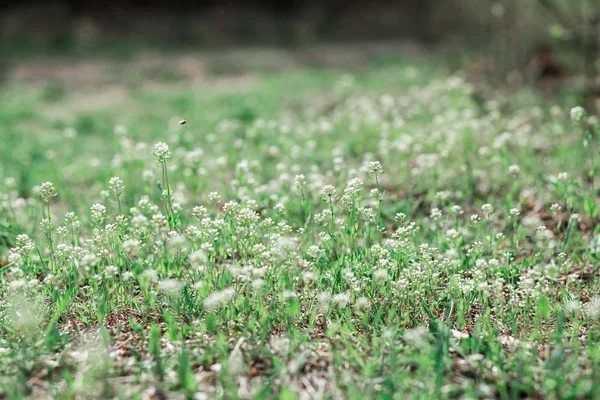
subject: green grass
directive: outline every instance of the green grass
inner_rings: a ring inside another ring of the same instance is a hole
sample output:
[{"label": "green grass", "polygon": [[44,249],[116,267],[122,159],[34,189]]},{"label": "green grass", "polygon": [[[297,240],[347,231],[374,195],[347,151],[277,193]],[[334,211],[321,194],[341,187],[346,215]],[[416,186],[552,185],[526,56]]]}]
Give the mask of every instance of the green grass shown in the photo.
[{"label": "green grass", "polygon": [[345,69],[306,69],[252,73],[239,80],[215,75],[202,84],[189,85],[176,74],[166,73],[161,85],[149,85],[143,76],[117,73],[112,86],[82,88],[64,83],[36,84],[6,82],[0,93],[0,261],[0,397],[13,398],[319,398],[482,398],[544,398],[567,399],[600,398],[600,290],[598,264],[598,130],[593,119],[571,120],[569,97],[543,100],[532,89],[504,95],[482,105],[474,102],[469,84],[430,59],[408,61],[391,60]]}]

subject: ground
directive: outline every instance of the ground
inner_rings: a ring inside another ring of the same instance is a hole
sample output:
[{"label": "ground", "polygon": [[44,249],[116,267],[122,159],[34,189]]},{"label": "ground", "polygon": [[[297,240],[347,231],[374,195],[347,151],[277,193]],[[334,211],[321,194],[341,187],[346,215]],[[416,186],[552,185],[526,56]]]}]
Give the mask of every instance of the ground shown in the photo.
[{"label": "ground", "polygon": [[567,94],[540,94],[535,87],[483,89],[464,72],[450,69],[444,59],[403,44],[361,48],[323,47],[292,53],[267,49],[204,53],[145,53],[122,59],[25,58],[7,64],[0,94],[0,312],[0,398],[300,398],[502,398],[600,398],[600,308],[598,212],[598,120]]}]

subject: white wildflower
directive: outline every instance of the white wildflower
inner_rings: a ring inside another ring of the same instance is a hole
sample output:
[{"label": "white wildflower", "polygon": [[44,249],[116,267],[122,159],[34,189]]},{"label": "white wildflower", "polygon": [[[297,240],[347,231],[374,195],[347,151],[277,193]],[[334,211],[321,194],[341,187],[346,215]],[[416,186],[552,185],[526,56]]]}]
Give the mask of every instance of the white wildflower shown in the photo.
[{"label": "white wildflower", "polygon": [[378,176],[378,175],[382,175],[384,172],[382,164],[378,161],[374,161],[369,163],[369,172],[370,174]]},{"label": "white wildflower", "polygon": [[231,300],[234,296],[235,292],[232,288],[228,288],[221,291],[215,292],[208,296],[204,301],[204,309],[208,312],[214,312],[218,310]]},{"label": "white wildflower", "polygon": [[169,148],[167,144],[163,142],[157,142],[155,146],[154,155],[160,162],[164,162],[172,157],[172,153],[169,150]]},{"label": "white wildflower", "polygon": [[158,286],[159,290],[169,296],[174,296],[180,293],[181,289],[183,288],[183,284],[181,281],[174,279],[166,279],[158,282]]},{"label": "white wildflower", "polygon": [[490,204],[484,204],[482,207],[482,212],[483,212],[486,219],[490,219],[491,215],[493,214],[494,210],[493,206]]},{"label": "white wildflower", "polygon": [[105,206],[101,204],[97,203],[95,203],[90,207],[92,221],[97,224],[101,224],[105,219],[107,214],[107,210]]},{"label": "white wildflower", "polygon": [[584,108],[580,106],[577,106],[570,109],[570,116],[571,120],[578,122],[582,120],[585,115],[586,112]]},{"label": "white wildflower", "polygon": [[264,286],[266,282],[264,279],[262,279],[258,278],[258,279],[253,280],[251,284],[253,288],[257,290]]},{"label": "white wildflower", "polygon": [[514,177],[518,176],[520,173],[520,167],[517,165],[511,165],[508,170],[510,175],[511,175]]},{"label": "white wildflower", "polygon": [[125,188],[125,186],[122,180],[118,177],[112,177],[109,181],[109,188],[112,193],[118,197],[119,196],[120,196]]},{"label": "white wildflower", "polygon": [[43,183],[42,183],[38,190],[38,193],[44,202],[49,202],[50,198],[56,196],[58,193],[54,186],[52,182],[45,182]]},{"label": "white wildflower", "polygon": [[373,276],[374,280],[380,283],[382,283],[386,282],[389,278],[389,276],[387,270],[383,269],[378,269],[373,272]]},{"label": "white wildflower", "polygon": [[346,293],[341,293],[334,295],[331,299],[332,303],[336,305],[341,308],[345,308],[350,302],[350,296]]},{"label": "white wildflower", "polygon": [[459,236],[460,238],[460,234],[456,229],[452,228],[446,231],[446,235],[449,239],[453,240],[458,238]]}]

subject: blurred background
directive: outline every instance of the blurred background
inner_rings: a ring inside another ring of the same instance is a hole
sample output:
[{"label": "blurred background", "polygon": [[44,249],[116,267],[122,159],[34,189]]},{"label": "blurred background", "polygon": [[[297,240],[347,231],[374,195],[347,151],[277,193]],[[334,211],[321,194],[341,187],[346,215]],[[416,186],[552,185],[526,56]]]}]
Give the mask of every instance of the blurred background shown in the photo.
[{"label": "blurred background", "polygon": [[[551,91],[557,79],[569,78],[574,87],[586,94],[598,92],[598,51],[600,39],[600,0],[293,0],[285,1],[213,0],[209,1],[121,0],[26,0],[18,1],[0,0],[0,73],[4,78],[26,80],[49,73],[47,60],[27,61],[25,66],[21,61],[44,56],[128,57],[146,50],[164,52],[182,51],[188,53],[202,51],[213,56],[212,65],[223,72],[247,67],[282,67],[307,64],[344,65],[386,55],[406,56],[427,52],[441,55],[438,61],[453,69],[465,70],[470,79],[516,87],[531,83],[540,83],[542,90]],[[195,74],[207,65],[187,58],[175,67],[174,73],[185,76]],[[57,71],[53,73],[69,76],[77,82],[78,78],[93,78],[102,74],[97,70]],[[157,58],[140,62],[157,70]],[[232,53],[231,49],[243,50]]]},{"label": "blurred background", "polygon": [[77,42],[96,43],[101,40],[135,40],[139,39],[190,45],[256,44],[297,45],[317,40],[348,40],[410,37],[424,40],[455,39],[475,32],[474,28],[482,24],[481,18],[489,0],[292,0],[288,1],[266,0],[262,1],[224,0],[199,1],[185,0],[174,1],[156,0],[100,0],[10,1],[4,0],[0,3],[2,8],[2,35],[4,40],[20,41],[39,44],[43,43],[58,47]]},{"label": "blurred background", "polygon": [[281,1],[219,0],[204,1],[182,0],[175,1],[157,0],[24,0],[18,1],[0,0],[0,40],[4,50],[34,49],[63,50],[75,47],[92,49],[96,46],[117,41],[122,44],[140,42],[173,46],[266,45],[297,46],[326,41],[338,41],[411,39],[430,44],[442,42],[465,46],[508,44],[515,50],[530,50],[527,46],[559,40],[578,43],[584,36],[593,36],[598,20],[599,0],[296,0]]}]

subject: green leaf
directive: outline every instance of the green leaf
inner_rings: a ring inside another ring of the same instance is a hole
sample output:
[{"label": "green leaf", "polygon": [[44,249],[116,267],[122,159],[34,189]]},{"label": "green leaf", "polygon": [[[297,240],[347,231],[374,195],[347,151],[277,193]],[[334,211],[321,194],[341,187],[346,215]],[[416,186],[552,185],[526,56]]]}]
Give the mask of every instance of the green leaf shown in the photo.
[{"label": "green leaf", "polygon": [[183,349],[178,358],[179,364],[177,370],[178,382],[181,388],[187,391],[194,392],[194,378],[190,362],[186,351]]},{"label": "green leaf", "polygon": [[206,323],[207,331],[213,334],[216,330],[218,325],[216,315],[213,313],[209,313],[206,317]]},{"label": "green leaf", "polygon": [[153,324],[150,329],[150,336],[148,345],[150,352],[156,356],[160,356],[161,350],[161,331],[159,325]]},{"label": "green leaf", "polygon": [[591,216],[593,218],[595,218],[598,214],[597,206],[596,205],[594,199],[587,197],[586,196],[584,204],[584,208],[585,212]]},{"label": "green leaf", "polygon": [[289,305],[288,310],[288,315],[292,317],[295,316],[297,316],[299,313],[299,304],[297,299],[293,298],[292,298]]},{"label": "green leaf", "polygon": [[55,324],[54,324],[50,326],[46,332],[45,342],[47,350],[52,350],[55,345],[59,342],[60,338],[60,334],[58,329]]},{"label": "green leaf", "polygon": [[550,311],[550,303],[549,299],[545,296],[541,296],[536,307],[536,314],[540,316],[541,317],[545,317],[549,315]]},{"label": "green leaf", "polygon": [[297,400],[298,398],[295,393],[294,393],[289,389],[287,387],[283,387],[280,392],[279,397],[280,400]]}]

